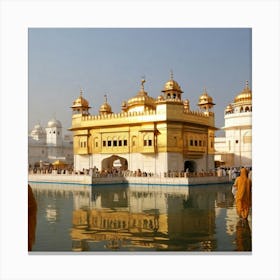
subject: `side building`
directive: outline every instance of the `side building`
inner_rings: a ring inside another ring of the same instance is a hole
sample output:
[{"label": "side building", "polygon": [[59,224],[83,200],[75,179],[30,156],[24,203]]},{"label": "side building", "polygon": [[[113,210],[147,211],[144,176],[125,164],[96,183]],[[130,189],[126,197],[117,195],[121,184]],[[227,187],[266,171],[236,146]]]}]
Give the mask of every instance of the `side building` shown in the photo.
[{"label": "side building", "polygon": [[62,126],[60,121],[55,119],[51,119],[48,123],[46,129],[39,124],[35,125],[28,137],[28,159],[29,167],[39,166],[45,163],[46,164],[55,162],[56,160],[60,160],[67,164],[72,165],[73,163],[73,141],[71,135],[65,135],[63,138],[62,131]]},{"label": "side building", "polygon": [[72,126],[69,130],[73,131],[74,171],[86,169],[97,168],[101,171],[106,170],[110,172],[115,168],[133,171],[140,170],[148,173],[159,174],[170,171],[189,171],[212,170],[214,166],[214,138],[215,130],[213,106],[215,105],[205,89],[199,98],[198,106],[199,110],[194,111],[190,109],[189,100],[182,100],[182,90],[171,74],[170,80],[165,83],[162,94],[155,98],[148,95],[144,88],[145,80],[142,80],[140,91],[133,97],[122,103],[121,113],[113,113],[106,96],[104,103],[100,107],[98,115],[91,115],[89,111],[90,107],[88,102],[83,96],[81,92],[79,97],[72,104]]},{"label": "side building", "polygon": [[235,166],[252,166],[252,92],[248,85],[248,81],[246,81],[246,84],[243,90],[238,94],[236,96],[233,103],[231,103],[226,107],[224,116],[225,124],[221,129],[223,129],[225,133],[225,137],[215,137],[215,157],[216,165],[222,165],[230,167]]}]

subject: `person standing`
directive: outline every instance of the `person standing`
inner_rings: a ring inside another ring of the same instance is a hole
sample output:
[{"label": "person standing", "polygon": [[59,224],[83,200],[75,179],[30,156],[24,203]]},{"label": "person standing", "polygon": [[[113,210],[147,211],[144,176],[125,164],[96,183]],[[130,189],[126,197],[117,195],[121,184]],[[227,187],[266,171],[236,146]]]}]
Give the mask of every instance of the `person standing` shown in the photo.
[{"label": "person standing", "polygon": [[35,242],[35,236],[37,220],[37,203],[34,196],[32,189],[28,183],[28,251],[32,251],[32,247]]},{"label": "person standing", "polygon": [[252,185],[251,181],[248,177],[248,173],[246,168],[242,168],[240,171],[240,176],[236,178],[234,185],[236,188],[235,203],[236,201],[236,210],[239,217],[243,219],[247,219],[248,217],[252,202],[252,190],[251,192]]}]

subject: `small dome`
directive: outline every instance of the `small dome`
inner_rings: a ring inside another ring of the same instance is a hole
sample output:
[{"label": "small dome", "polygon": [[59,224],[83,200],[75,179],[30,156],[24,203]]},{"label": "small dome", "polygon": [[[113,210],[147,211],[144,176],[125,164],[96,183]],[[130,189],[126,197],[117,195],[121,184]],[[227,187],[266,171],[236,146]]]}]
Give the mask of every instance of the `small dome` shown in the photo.
[{"label": "small dome", "polygon": [[204,91],[200,97],[199,98],[198,105],[202,105],[209,104],[216,105],[213,102],[213,98],[207,94],[209,93],[206,92],[206,89],[204,89]]},{"label": "small dome", "polygon": [[183,92],[180,87],[178,83],[174,80],[172,79],[168,81],[167,81],[164,86],[164,90],[163,88],[162,92],[171,91],[176,91],[182,93],[183,93]]},{"label": "small dome", "polygon": [[108,114],[112,113],[112,110],[110,105],[106,102],[100,106],[99,111],[100,114],[104,114],[104,113]]},{"label": "small dome", "polygon": [[82,107],[87,108],[91,108],[89,107],[89,103],[85,98],[84,99],[82,95],[83,93],[81,89],[80,92],[80,96],[74,101],[73,102],[72,108],[74,108],[72,109]]},{"label": "small dome", "polygon": [[79,107],[89,107],[89,105],[88,101],[81,96],[79,96],[73,103],[73,104],[72,108]]},{"label": "small dome", "polygon": [[184,109],[187,111],[189,111],[190,107],[190,103],[188,99],[186,99],[185,101],[184,99],[183,106],[184,104]]},{"label": "small dome", "polygon": [[233,107],[230,103],[229,106],[228,104],[225,110],[226,113],[229,113],[233,111]]},{"label": "small dome", "polygon": [[38,124],[34,126],[34,130],[42,130],[42,128],[40,124]]},{"label": "small dome", "polygon": [[55,119],[56,118],[54,118],[50,120],[47,125],[48,128],[54,127],[61,128],[62,126],[60,121]]},{"label": "small dome", "polygon": [[36,124],[38,125],[35,125],[31,132],[32,135],[45,134],[45,132],[43,128],[42,128],[40,124]]},{"label": "small dome", "polygon": [[158,101],[161,101],[165,98],[161,95],[159,95],[157,98]]},{"label": "small dome", "polygon": [[248,85],[248,81],[246,81],[246,83],[245,87],[242,92],[237,95],[234,100],[235,103],[240,102],[247,101],[251,101],[252,99],[252,92]]}]

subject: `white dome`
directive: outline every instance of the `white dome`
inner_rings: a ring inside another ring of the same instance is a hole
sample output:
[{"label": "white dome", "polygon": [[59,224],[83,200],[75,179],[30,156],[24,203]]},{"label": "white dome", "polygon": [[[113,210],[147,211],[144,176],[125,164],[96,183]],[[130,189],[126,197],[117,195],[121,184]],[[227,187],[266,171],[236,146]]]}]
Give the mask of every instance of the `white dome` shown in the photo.
[{"label": "white dome", "polygon": [[55,127],[61,128],[62,126],[60,121],[55,119],[51,119],[48,123],[48,128]]},{"label": "white dome", "polygon": [[36,124],[38,125],[35,125],[31,133],[33,135],[44,134],[45,133],[44,129],[39,125],[41,124]]}]

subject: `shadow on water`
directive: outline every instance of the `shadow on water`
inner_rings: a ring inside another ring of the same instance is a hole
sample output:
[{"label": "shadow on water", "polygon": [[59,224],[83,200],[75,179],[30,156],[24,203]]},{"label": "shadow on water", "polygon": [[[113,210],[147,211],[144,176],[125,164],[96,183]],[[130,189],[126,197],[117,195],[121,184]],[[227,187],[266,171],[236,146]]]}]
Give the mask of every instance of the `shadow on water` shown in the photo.
[{"label": "shadow on water", "polygon": [[38,206],[36,242],[32,251],[55,252],[78,252],[87,251],[94,252],[147,251],[204,252],[219,251],[224,252],[251,251],[251,232],[249,222],[240,223],[237,217],[230,185],[180,186],[123,185],[83,186],[56,184],[32,184]]}]

